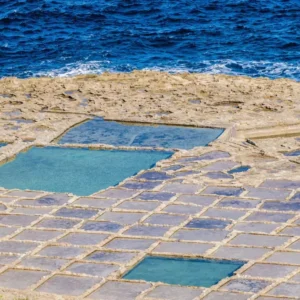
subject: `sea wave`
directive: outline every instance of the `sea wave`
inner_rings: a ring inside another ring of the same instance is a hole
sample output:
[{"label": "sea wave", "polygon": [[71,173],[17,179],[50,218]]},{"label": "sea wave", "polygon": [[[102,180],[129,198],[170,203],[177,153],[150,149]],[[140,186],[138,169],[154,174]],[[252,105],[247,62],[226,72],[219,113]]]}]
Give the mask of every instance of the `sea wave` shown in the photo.
[{"label": "sea wave", "polygon": [[38,76],[70,76],[78,74],[99,73],[106,71],[128,72],[134,69],[157,69],[173,72],[179,71],[233,74],[253,76],[266,76],[272,78],[285,77],[300,80],[299,63],[300,57],[299,20],[300,0],[221,0],[189,1],[185,0],[169,1],[135,0],[101,0],[0,0],[0,77],[11,76],[23,77]]},{"label": "sea wave", "polygon": [[[170,66],[156,66],[144,68],[141,70],[157,71],[173,73],[182,73],[186,72],[197,73],[217,74],[240,75],[245,75],[253,77],[267,77],[275,79],[275,78],[286,77],[291,78],[295,80],[299,80],[300,69],[300,65],[295,65],[281,62],[259,61],[245,61],[223,60],[214,60],[212,61],[202,61],[194,64],[192,71],[189,63],[183,63],[176,66],[168,65]],[[96,74],[100,74],[104,72],[128,72],[137,68],[134,66],[127,65],[118,66],[112,65],[110,61],[101,61],[79,62],[68,64],[64,67],[52,70],[31,74],[34,76],[41,77],[45,76],[50,77],[70,77],[78,75]]]}]

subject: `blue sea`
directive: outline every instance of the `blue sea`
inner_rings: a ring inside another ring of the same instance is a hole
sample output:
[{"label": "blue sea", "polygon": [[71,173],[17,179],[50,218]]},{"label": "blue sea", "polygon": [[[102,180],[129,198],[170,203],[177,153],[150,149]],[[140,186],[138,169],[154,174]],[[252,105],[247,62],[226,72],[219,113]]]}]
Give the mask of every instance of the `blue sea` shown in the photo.
[{"label": "blue sea", "polygon": [[265,76],[272,78],[284,77],[300,80],[300,0],[124,0],[0,0],[0,77],[9,76],[25,77],[38,76],[68,76],[80,74],[110,72],[127,72],[137,69],[158,70],[172,72],[190,72],[221,73],[256,77]]}]

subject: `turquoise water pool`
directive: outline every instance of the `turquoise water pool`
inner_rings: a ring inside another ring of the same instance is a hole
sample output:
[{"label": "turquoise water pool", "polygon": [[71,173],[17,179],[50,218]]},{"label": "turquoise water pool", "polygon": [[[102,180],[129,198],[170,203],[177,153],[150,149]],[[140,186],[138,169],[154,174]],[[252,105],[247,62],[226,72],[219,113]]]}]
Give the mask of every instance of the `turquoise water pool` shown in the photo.
[{"label": "turquoise water pool", "polygon": [[155,126],[145,125],[135,125],[127,123],[122,123],[111,121],[106,121],[101,118],[95,118],[69,130],[68,132],[63,135],[59,142],[61,144],[71,143],[92,144],[108,144],[116,146],[155,147],[189,149],[199,146],[205,146],[219,137],[223,133],[224,129],[212,128],[197,128],[174,126],[159,125]]},{"label": "turquoise water pool", "polygon": [[92,150],[76,148],[65,148],[53,147],[39,148],[33,147],[28,151],[20,154],[12,161],[5,164],[0,167],[0,186],[6,188],[11,189],[15,188],[20,189],[42,190],[54,192],[67,192],[79,195],[89,195],[100,190],[117,184],[126,178],[132,176],[143,169],[148,169],[155,165],[157,161],[170,157],[173,152],[149,151],[134,151],[112,150]]},{"label": "turquoise water pool", "polygon": [[123,277],[124,279],[143,280],[153,282],[163,282],[169,284],[173,284],[187,286],[192,286],[209,287],[216,284],[222,279],[229,276],[232,276],[234,272],[244,265],[245,262],[237,261],[214,260],[206,259],[191,259],[148,256],[143,260]]}]

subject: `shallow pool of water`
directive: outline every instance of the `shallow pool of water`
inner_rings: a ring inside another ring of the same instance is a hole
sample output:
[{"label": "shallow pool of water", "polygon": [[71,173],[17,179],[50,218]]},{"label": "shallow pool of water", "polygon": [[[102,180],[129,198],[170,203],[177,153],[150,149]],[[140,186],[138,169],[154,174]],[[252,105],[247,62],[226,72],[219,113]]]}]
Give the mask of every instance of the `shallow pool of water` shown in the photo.
[{"label": "shallow pool of water", "polygon": [[229,174],[241,173],[246,172],[252,168],[249,166],[241,166],[236,168],[235,168],[228,171]]},{"label": "shallow pool of water", "polygon": [[191,259],[148,256],[143,260],[123,277],[124,279],[143,280],[153,282],[162,282],[172,284],[187,286],[194,286],[209,287],[216,284],[225,277],[232,276],[235,271],[245,264],[241,261],[209,260],[211,259]]},{"label": "shallow pool of water", "polygon": [[155,165],[157,161],[170,157],[173,152],[149,151],[133,151],[111,150],[95,150],[53,147],[39,148],[32,147],[29,151],[20,154],[12,161],[5,164],[0,167],[0,187],[11,189],[15,188],[20,189],[42,190],[54,192],[69,192],[78,195],[89,195],[107,187],[116,185],[128,177],[132,176],[143,169],[148,169]]},{"label": "shallow pool of water", "polygon": [[296,151],[288,152],[284,153],[285,156],[293,156],[291,157],[296,156],[300,156],[300,150],[294,150]]},{"label": "shallow pool of water", "polygon": [[91,144],[108,144],[116,146],[155,147],[189,149],[199,146],[205,146],[219,137],[223,133],[224,129],[212,128],[204,128],[157,125],[140,125],[128,123],[122,123],[111,121],[106,121],[101,118],[95,118],[69,130],[59,141],[60,144],[72,143]]}]

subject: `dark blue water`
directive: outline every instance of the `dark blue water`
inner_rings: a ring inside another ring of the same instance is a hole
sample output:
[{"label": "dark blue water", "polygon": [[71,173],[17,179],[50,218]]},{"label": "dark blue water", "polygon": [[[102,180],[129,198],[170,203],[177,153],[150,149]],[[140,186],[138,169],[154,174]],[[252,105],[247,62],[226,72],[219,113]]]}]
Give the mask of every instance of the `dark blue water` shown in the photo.
[{"label": "dark blue water", "polygon": [[150,69],[165,70],[173,72],[180,71],[236,74],[255,76],[267,76],[271,78],[286,77],[300,80],[300,67],[298,63],[300,56],[300,0],[294,0],[175,0],[151,1],[147,0],[0,0],[0,77],[7,76],[27,77],[45,75],[56,76],[92,73],[100,73],[104,71],[130,71],[134,69]]}]

